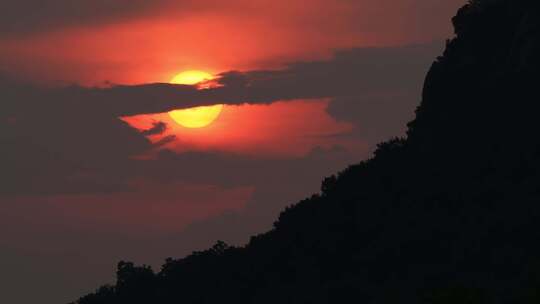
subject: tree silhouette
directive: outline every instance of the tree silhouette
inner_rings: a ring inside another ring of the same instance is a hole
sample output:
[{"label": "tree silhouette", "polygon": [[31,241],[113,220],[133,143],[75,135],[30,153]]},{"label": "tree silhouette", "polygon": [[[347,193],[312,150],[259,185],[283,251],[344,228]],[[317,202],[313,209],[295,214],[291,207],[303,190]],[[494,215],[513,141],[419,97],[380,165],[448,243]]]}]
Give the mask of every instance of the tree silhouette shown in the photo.
[{"label": "tree silhouette", "polygon": [[476,0],[462,7],[453,19],[456,37],[448,41],[444,54],[435,61],[426,77],[421,103],[404,139],[396,138],[379,145],[372,158],[350,167],[322,181],[321,192],[287,208],[281,213],[272,230],[253,237],[245,247],[231,247],[220,241],[211,248],[180,259],[168,259],[156,275],[148,266],[137,267],[127,262],[119,263],[116,286],[105,286],[79,300],[78,304],[153,303],[388,303],[536,303],[540,282],[540,247],[537,242],[540,236],[540,140],[538,73],[540,66],[540,0]]}]

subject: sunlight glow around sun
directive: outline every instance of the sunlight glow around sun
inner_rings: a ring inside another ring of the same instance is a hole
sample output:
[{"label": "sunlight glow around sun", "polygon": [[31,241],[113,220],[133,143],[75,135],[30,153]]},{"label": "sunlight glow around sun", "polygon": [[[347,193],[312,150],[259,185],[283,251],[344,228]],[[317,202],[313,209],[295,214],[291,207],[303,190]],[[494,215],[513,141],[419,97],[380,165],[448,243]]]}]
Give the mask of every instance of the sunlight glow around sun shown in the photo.
[{"label": "sunlight glow around sun", "polygon": [[[218,105],[197,107],[188,109],[176,110],[169,112],[170,117],[178,124],[187,128],[203,128],[213,123],[219,116],[224,106],[225,105],[219,104]],[[185,71],[176,75],[170,82],[172,84],[195,85],[205,81],[211,80],[215,77],[209,73],[203,71],[193,70]]]}]

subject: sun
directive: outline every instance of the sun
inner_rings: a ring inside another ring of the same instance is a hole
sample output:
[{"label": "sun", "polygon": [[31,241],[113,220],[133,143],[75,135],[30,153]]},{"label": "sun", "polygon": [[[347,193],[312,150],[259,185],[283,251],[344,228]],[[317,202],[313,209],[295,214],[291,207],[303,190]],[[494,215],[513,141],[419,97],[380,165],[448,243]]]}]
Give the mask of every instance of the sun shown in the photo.
[{"label": "sun", "polygon": [[184,127],[189,128],[202,128],[207,126],[211,124],[218,118],[221,113],[224,106],[221,104],[217,105],[209,106],[204,106],[186,109],[178,110],[173,111],[169,112],[170,117],[178,124]]},{"label": "sun", "polygon": [[202,71],[198,70],[188,70],[190,71],[185,71],[180,73],[173,77],[170,81],[170,83],[174,84],[191,85],[195,85],[205,81],[211,80],[215,77],[213,75],[207,72]]},{"label": "sun", "polygon": [[[225,105],[219,104],[218,105],[208,106],[204,106],[173,111],[169,112],[169,116],[178,124],[187,128],[202,128],[210,125],[219,117]],[[211,80],[215,77],[209,73],[202,71],[192,70],[190,71],[186,71],[178,74],[169,82],[173,84],[195,85],[205,81]]]}]

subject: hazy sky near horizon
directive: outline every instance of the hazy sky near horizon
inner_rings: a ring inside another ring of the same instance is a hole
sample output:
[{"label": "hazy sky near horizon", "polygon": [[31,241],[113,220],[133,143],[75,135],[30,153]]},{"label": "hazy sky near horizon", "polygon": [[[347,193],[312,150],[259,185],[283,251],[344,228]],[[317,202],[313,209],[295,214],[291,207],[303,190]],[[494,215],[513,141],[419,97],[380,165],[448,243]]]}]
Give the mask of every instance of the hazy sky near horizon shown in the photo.
[{"label": "hazy sky near horizon", "polygon": [[[464,0],[236,0],[224,1],[126,0],[104,1],[80,0],[0,1],[0,180],[0,265],[6,274],[0,280],[0,301],[13,304],[41,304],[66,303],[104,283],[112,282],[116,262],[123,259],[158,266],[167,256],[178,257],[209,246],[218,239],[241,245],[250,235],[270,229],[280,210],[319,190],[321,179],[369,156],[377,142],[402,134],[420,100],[423,79],[431,63],[443,50],[445,39],[453,36],[450,19]],[[204,128],[187,128],[170,117],[169,111],[218,104],[225,105],[216,120]],[[186,70],[203,71],[217,76],[210,88],[169,83],[174,76]]]}]

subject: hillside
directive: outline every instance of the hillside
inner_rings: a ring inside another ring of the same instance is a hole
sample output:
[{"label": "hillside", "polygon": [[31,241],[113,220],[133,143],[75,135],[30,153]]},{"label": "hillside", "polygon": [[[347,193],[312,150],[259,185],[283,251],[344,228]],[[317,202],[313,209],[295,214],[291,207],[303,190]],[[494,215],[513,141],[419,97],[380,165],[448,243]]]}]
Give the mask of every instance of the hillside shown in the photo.
[{"label": "hillside", "polygon": [[245,247],[237,248],[218,242],[213,248],[176,260],[167,260],[157,274],[147,267],[125,262],[119,263],[116,286],[103,286],[96,293],[82,297],[77,304],[143,303],[344,303],[376,303],[537,303],[540,297],[540,136],[538,74],[540,70],[540,4],[534,0],[486,0],[472,2],[460,9],[453,21],[456,37],[448,42],[444,54],[436,60],[426,78],[422,99],[415,120],[410,123],[406,139],[394,139],[379,145],[374,157],[323,181],[321,192],[284,210],[271,231],[253,237]]}]

